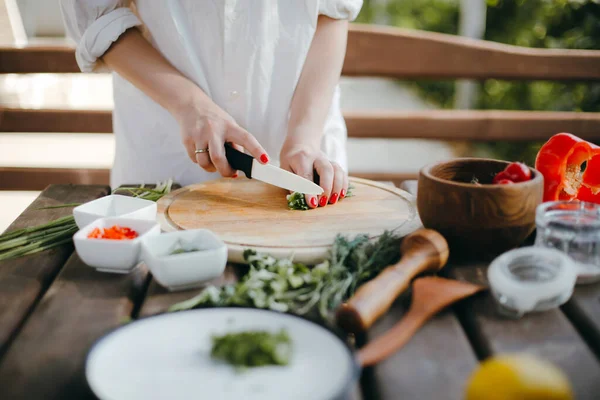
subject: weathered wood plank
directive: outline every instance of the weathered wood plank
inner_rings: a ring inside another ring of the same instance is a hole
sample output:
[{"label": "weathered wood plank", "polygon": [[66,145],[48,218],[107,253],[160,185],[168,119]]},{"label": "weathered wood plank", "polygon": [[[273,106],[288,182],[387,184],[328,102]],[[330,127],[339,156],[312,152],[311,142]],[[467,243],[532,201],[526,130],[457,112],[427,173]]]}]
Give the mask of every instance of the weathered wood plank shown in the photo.
[{"label": "weathered wood plank", "polygon": [[[438,399],[459,400],[463,398],[465,381],[477,364],[477,359],[455,315],[450,309],[440,313],[423,326],[405,347],[397,353],[373,368],[371,372],[364,372],[372,377],[365,387],[374,399]],[[400,302],[396,302],[387,314],[378,321],[368,333],[368,338],[371,339],[385,332],[401,319],[406,309]]]},{"label": "weathered wood plank", "polygon": [[0,73],[76,73],[80,71],[75,59],[73,47],[62,43],[43,45],[29,45],[24,47],[8,46],[0,46]]},{"label": "weathered wood plank", "polygon": [[[152,279],[146,295],[142,304],[139,315],[141,318],[166,312],[169,307],[181,301],[187,300],[199,293],[203,289],[198,289],[170,292],[159,284],[156,280]],[[213,285],[220,286],[237,282],[239,275],[239,269],[231,265],[228,265],[223,275],[207,283],[206,285]]]},{"label": "weathered wood plank", "polygon": [[365,76],[381,76],[399,78],[437,78],[441,79],[454,78],[484,79],[488,78],[525,80],[530,79],[561,80],[600,80],[600,51],[595,51],[528,48],[513,46],[487,41],[471,39],[452,35],[382,26],[353,24],[350,28],[346,55],[343,70],[344,75]]},{"label": "weathered wood plank", "polygon": [[[571,112],[483,110],[426,110],[405,112],[401,111],[345,111],[344,115],[348,130],[348,136],[354,138],[423,139],[457,141],[527,141],[546,140],[556,132],[570,132],[589,140],[600,140],[600,115],[596,113]],[[62,110],[50,109],[36,110],[0,107],[0,132],[60,132],[83,133],[112,133],[112,115],[110,110],[80,110],[74,109]]]},{"label": "weathered wood plank", "polygon": [[599,113],[531,111],[467,110],[430,110],[405,112],[391,111],[349,111],[344,113],[349,136],[355,138],[421,139],[455,141],[474,141],[478,142],[495,141],[544,141],[559,132],[569,132],[588,140],[600,140],[600,117]]},{"label": "weathered wood plank", "polygon": [[13,399],[74,399],[93,398],[85,380],[84,371],[85,358],[92,345],[103,335],[122,324],[128,319],[146,284],[147,272],[145,268],[136,268],[132,273],[124,275],[101,273],[83,263],[76,254],[73,254],[55,281],[42,299],[0,363],[0,385],[3,397]]},{"label": "weathered wood plank", "polygon": [[4,108],[0,107],[0,132],[30,132],[41,133],[48,132],[71,133],[112,133],[113,129],[112,122],[112,112],[109,110],[87,110],[65,109],[36,109],[14,108]]},{"label": "weathered wood plank", "polygon": [[[0,357],[6,350],[12,338],[30,312],[32,308],[50,284],[73,250],[73,245],[66,245],[61,247],[19,259],[0,262]],[[84,202],[93,200],[109,193],[109,188],[105,186],[76,187],[68,185],[52,185],[42,192],[38,198],[17,218],[7,231],[46,223],[71,213],[72,209],[59,209],[37,210],[38,208],[63,204]]]},{"label": "weathered wood plank", "polygon": [[[600,80],[600,55],[599,51],[525,48],[437,33],[371,25],[351,24],[348,37],[347,51],[342,73],[349,76],[381,76],[397,78],[463,78],[482,79],[487,78],[510,79],[522,79]],[[5,45],[0,48],[0,73],[66,73],[79,72],[71,46],[62,42],[50,42],[45,45],[35,44],[20,48]]]},{"label": "weathered wood plank", "polygon": [[80,169],[58,168],[24,168],[0,167],[0,190],[41,190],[51,183],[55,184],[76,185],[109,185],[110,179],[110,171],[107,169]]},{"label": "weathered wood plank", "polygon": [[[578,400],[595,399],[600,391],[600,363],[572,325],[559,309],[539,313],[529,314],[518,320],[507,319],[498,315],[491,295],[487,293],[465,300],[459,307],[461,318],[481,357],[510,352],[524,352],[533,354],[554,363],[567,374],[575,391]],[[457,279],[476,278],[476,282],[485,281],[485,266],[461,266],[450,271],[450,276]],[[464,272],[463,268],[471,271]]]},{"label": "weathered wood plank", "polygon": [[[382,399],[397,399],[401,398],[428,399],[440,398],[459,400],[463,398],[464,383],[478,362],[476,356],[453,311],[450,307],[427,322],[400,351],[381,363],[366,370],[363,379],[363,391],[365,398]],[[390,309],[366,334],[367,341],[381,335],[400,321],[407,309],[408,292],[397,299]],[[416,187],[410,187],[416,191]]]},{"label": "weathered wood plank", "polygon": [[600,357],[600,283],[578,286],[569,302],[563,306],[563,310],[569,318],[576,326],[589,345],[594,349],[596,355]]}]

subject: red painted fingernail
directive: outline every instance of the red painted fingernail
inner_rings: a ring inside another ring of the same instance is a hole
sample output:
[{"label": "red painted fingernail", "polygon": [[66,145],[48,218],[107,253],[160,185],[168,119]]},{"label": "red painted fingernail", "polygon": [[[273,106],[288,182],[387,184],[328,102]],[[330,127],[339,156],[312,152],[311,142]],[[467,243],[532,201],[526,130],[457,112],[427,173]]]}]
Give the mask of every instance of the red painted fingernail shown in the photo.
[{"label": "red painted fingernail", "polygon": [[327,205],[328,199],[326,196],[322,196],[320,199],[319,205],[322,207],[325,207]]},{"label": "red painted fingernail", "polygon": [[330,201],[331,204],[335,204],[337,202],[338,198],[338,197],[337,193],[333,193],[331,196]]},{"label": "red painted fingernail", "polygon": [[340,193],[340,199],[344,198],[346,194],[346,192],[343,188]]},{"label": "red painted fingernail", "polygon": [[237,178],[238,177],[238,173],[236,173],[231,177],[233,178]]},{"label": "red painted fingernail", "polygon": [[260,161],[265,164],[269,162],[269,156],[268,158],[267,154],[262,154],[260,157]]},{"label": "red painted fingernail", "polygon": [[317,201],[318,200],[314,197],[311,197],[310,199],[310,203],[313,208],[316,208],[318,206]]}]

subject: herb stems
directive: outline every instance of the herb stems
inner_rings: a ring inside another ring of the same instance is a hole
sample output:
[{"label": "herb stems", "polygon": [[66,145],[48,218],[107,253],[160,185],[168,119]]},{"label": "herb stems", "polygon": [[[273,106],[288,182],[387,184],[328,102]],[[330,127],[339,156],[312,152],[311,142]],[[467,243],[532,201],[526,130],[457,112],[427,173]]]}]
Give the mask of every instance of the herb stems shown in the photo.
[{"label": "herb stems", "polygon": [[359,235],[351,240],[339,235],[333,244],[329,259],[311,269],[301,263],[295,263],[290,259],[278,259],[248,250],[243,254],[250,267],[248,273],[237,283],[223,287],[209,286],[193,298],[170,307],[169,311],[179,311],[202,307],[236,306],[262,308],[302,315],[313,316],[325,322],[331,323],[332,311],[336,310],[344,301],[351,297],[361,284],[373,278],[386,267],[397,262],[400,257],[400,237],[390,232],[386,232],[375,241],[371,241],[367,235]]}]

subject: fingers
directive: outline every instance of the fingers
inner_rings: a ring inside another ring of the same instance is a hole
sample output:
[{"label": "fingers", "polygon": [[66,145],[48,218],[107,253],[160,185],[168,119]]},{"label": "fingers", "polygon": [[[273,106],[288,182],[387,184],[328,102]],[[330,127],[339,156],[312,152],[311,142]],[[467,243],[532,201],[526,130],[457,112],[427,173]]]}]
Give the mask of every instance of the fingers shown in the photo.
[{"label": "fingers", "polygon": [[334,181],[334,167],[330,161],[323,157],[318,157],[314,163],[314,167],[319,175],[320,179],[320,185],[324,192],[319,199],[319,206],[323,207],[326,206],[330,199],[332,192]]},{"label": "fingers", "polygon": [[189,158],[192,162],[197,163],[197,161],[195,151],[195,145],[194,141],[191,137],[187,137],[184,141],[183,143]]},{"label": "fingers", "polygon": [[[218,170],[221,175],[227,177],[237,177],[237,171],[233,170],[226,158],[225,143],[230,142],[239,150],[244,146],[256,159],[265,164],[270,162],[266,152],[252,135],[227,118],[218,115],[212,119],[205,116],[193,116],[188,120],[181,122],[181,131],[183,143],[189,158],[195,163],[208,172],[214,172]],[[196,153],[196,150],[207,150],[207,152]]]},{"label": "fingers", "polygon": [[[298,160],[296,165],[291,168],[294,173],[308,180],[313,181],[313,161],[309,158],[303,158]],[[306,195],[305,198],[307,205],[311,208],[317,208],[319,204],[318,203],[318,198],[313,195]]]},{"label": "fingers", "polygon": [[191,136],[184,139],[184,146],[189,157],[191,161],[197,164],[208,172],[215,172],[216,170],[210,159],[208,153],[196,153],[196,149],[205,149],[209,146],[200,142],[195,142]]},{"label": "fingers", "polygon": [[230,165],[226,157],[225,152],[225,146],[220,137],[213,136],[209,144],[210,154],[210,159],[216,168],[219,173],[224,177],[230,177],[234,176],[236,172]]},{"label": "fingers", "polygon": [[342,190],[344,189],[345,179],[345,172],[338,163],[332,162],[331,164],[334,170],[334,175],[331,195],[329,200],[330,204],[335,204],[341,197]]},{"label": "fingers", "polygon": [[[204,143],[197,142],[194,147],[195,159],[197,164],[207,172],[215,172],[216,169],[211,160],[210,152],[210,148],[208,144]],[[209,149],[209,152],[195,153],[196,149],[200,150],[201,149]]]},{"label": "fingers", "polygon": [[345,198],[348,192],[349,182],[349,178],[347,173],[344,169],[343,177],[344,175],[344,181],[343,188],[340,193],[340,199],[341,199]]},{"label": "fingers", "polygon": [[208,136],[206,134],[210,129],[201,123],[197,123],[192,126],[187,125],[183,126],[181,131],[183,144],[191,161],[195,163],[208,172],[215,172],[216,169],[212,162],[208,152],[196,153],[196,150],[203,150],[209,148],[208,141]]},{"label": "fingers", "polygon": [[265,164],[269,162],[269,158],[265,150],[259,143],[254,136],[242,128],[235,125],[229,126],[226,136],[226,140],[233,142],[242,146],[256,159]]}]

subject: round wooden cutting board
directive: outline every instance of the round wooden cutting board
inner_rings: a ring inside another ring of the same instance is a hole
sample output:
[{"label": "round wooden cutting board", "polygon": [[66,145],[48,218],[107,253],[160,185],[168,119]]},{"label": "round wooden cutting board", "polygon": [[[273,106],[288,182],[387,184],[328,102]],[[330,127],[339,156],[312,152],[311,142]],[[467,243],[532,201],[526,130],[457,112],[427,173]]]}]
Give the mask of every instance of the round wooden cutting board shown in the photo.
[{"label": "round wooden cutting board", "polygon": [[312,264],[320,262],[328,257],[328,252],[337,234],[351,237],[360,234],[367,234],[374,239],[388,229],[405,236],[422,227],[416,208],[415,197],[406,192],[388,185],[356,178],[350,178],[354,196],[341,200],[337,204],[306,211],[289,210],[286,199],[287,191],[258,181],[242,177],[235,179],[222,179],[188,186],[164,196],[158,203],[158,219],[163,230],[168,231],[204,228],[213,231],[227,244],[229,251],[229,262],[244,263],[242,252],[248,248],[280,258],[294,255],[294,261]]}]

